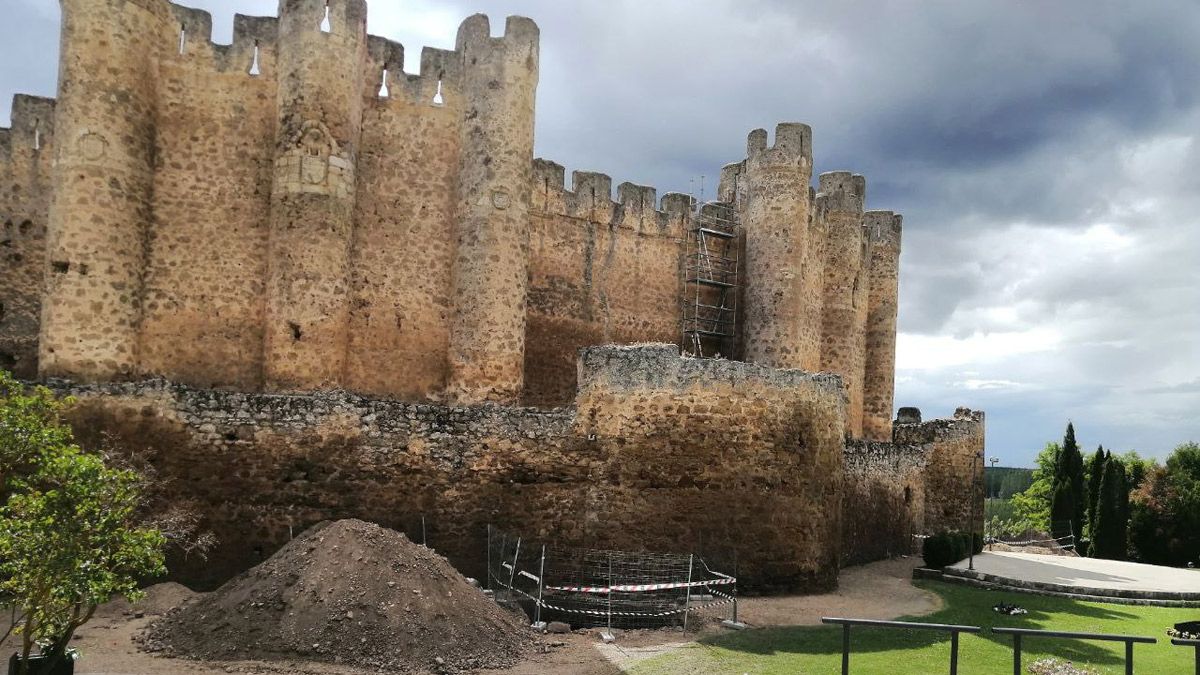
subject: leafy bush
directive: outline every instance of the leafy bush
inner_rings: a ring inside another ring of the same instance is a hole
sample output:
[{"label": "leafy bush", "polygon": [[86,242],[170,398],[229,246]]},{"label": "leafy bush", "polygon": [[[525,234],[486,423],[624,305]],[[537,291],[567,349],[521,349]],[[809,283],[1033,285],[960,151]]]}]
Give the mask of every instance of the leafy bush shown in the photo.
[{"label": "leafy bush", "polygon": [[[942,532],[930,536],[926,538],[923,545],[922,554],[926,567],[937,569],[951,565],[967,557],[969,553],[971,538],[969,534],[957,532]],[[978,539],[981,547],[982,538]]]}]

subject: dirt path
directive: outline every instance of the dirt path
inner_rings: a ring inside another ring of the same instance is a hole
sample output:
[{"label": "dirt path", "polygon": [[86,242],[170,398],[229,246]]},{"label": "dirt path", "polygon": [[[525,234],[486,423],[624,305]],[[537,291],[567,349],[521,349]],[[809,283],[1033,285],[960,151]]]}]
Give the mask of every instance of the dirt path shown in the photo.
[{"label": "dirt path", "polygon": [[[76,668],[77,675],[219,675],[226,673],[263,673],[305,675],[365,675],[375,671],[295,660],[207,662],[187,661],[139,652],[131,638],[150,622],[152,613],[162,612],[192,595],[183,588],[175,586],[154,593],[135,614],[123,601],[103,607],[92,622],[82,628],[74,644],[85,655]],[[760,598],[744,598],[739,604],[739,618],[753,627],[819,623],[821,616],[835,615],[887,619],[936,611],[941,606],[937,596],[911,586],[911,570],[920,563],[918,557],[879,562],[842,571],[839,591],[825,595]],[[546,673],[570,675],[618,675],[627,665],[675,649],[688,642],[680,631],[664,630],[623,632],[614,645],[602,645],[595,631],[578,631],[569,635],[541,635],[536,653],[510,669],[482,671],[481,675],[539,675]],[[689,639],[725,631],[710,620],[700,632],[687,635]],[[11,639],[0,646],[0,655],[8,656],[15,646]]]}]

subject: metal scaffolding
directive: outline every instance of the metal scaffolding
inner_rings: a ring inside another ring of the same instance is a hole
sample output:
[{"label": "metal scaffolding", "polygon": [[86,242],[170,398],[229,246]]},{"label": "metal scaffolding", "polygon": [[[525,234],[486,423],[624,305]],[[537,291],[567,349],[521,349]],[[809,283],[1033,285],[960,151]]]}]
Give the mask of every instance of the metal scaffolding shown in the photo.
[{"label": "metal scaffolding", "polygon": [[739,267],[737,234],[739,226],[737,212],[731,204],[711,202],[703,205],[692,218],[685,247],[684,273],[685,291],[682,305],[682,339],[681,346],[683,353],[699,358],[730,357],[733,351],[735,334]]}]

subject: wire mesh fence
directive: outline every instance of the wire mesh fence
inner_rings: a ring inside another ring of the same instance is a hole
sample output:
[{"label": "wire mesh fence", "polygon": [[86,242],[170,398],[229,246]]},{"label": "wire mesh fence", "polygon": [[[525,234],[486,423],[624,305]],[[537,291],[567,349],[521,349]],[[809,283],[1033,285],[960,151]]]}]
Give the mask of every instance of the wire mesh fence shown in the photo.
[{"label": "wire mesh fence", "polygon": [[575,626],[604,626],[616,628],[649,628],[676,625],[686,628],[698,616],[736,621],[737,598],[735,568],[730,575],[712,568],[704,558],[693,554],[672,554],[577,548],[534,542],[518,535],[488,527],[488,586],[496,595],[497,600],[519,603],[535,622],[563,621]]}]

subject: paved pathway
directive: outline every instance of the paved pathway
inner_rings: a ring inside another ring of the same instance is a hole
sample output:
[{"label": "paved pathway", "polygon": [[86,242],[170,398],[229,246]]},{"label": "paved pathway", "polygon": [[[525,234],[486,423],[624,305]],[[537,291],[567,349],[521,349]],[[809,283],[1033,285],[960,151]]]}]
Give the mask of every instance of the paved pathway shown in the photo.
[{"label": "paved pathway", "polygon": [[[1108,589],[1123,591],[1140,591],[1200,594],[1200,571],[1126,562],[1073,557],[1010,552],[984,552],[974,557],[976,571],[991,575],[1031,582],[1085,588]],[[951,567],[962,569],[968,568],[968,561],[964,560]]]}]

